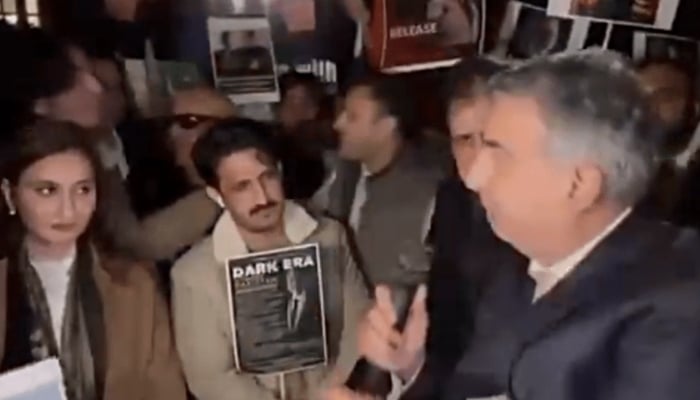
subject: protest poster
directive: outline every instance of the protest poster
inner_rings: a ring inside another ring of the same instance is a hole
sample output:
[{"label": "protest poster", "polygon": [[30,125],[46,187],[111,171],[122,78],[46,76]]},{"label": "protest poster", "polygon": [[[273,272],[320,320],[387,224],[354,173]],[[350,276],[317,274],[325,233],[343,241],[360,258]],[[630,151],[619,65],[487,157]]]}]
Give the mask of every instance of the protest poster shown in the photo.
[{"label": "protest poster", "polygon": [[369,64],[385,73],[403,73],[452,66],[465,56],[478,52],[483,35],[486,2],[482,0],[375,0],[373,4],[369,26],[369,45],[367,49]]},{"label": "protest poster", "polygon": [[227,261],[227,274],[235,364],[239,372],[256,374],[287,373],[327,364],[328,360],[322,277],[318,244],[305,244],[265,252],[253,253]]},{"label": "protest poster", "polygon": [[517,1],[511,1],[508,5],[499,36],[498,42],[493,52],[494,56],[510,59],[526,59],[567,50],[578,50],[584,47],[590,26],[590,21],[583,19],[562,18],[548,15],[545,7],[540,7]]},{"label": "protest poster", "polygon": [[288,72],[294,71],[313,74],[325,85],[328,92],[332,94],[336,91],[343,72],[348,69],[353,57],[353,49],[357,32],[356,22],[348,15],[342,1],[312,0],[205,0],[205,7],[209,16],[225,18],[232,17],[242,18],[259,17],[267,18],[276,67],[276,75],[280,76]]},{"label": "protest poster", "polygon": [[0,376],[0,400],[67,400],[66,397],[61,368],[59,362],[56,358],[51,358],[14,370],[10,371]]},{"label": "protest poster", "polygon": [[626,24],[650,27],[667,30],[671,28],[675,19],[680,0],[549,0],[547,12],[554,16],[575,18],[580,17],[620,24]]},{"label": "protest poster", "polygon": [[144,59],[124,59],[124,68],[128,93],[142,116],[147,117],[159,117],[167,114],[169,101],[174,92],[200,85],[205,81],[194,63],[166,60],[156,60],[152,44],[150,40],[146,42]]},{"label": "protest poster", "polygon": [[272,45],[269,22],[265,17],[209,17],[208,24],[210,50],[216,87],[231,98],[236,103],[240,104],[262,102],[278,102],[279,96],[275,60]]},{"label": "protest poster", "polygon": [[692,71],[697,71],[700,54],[699,48],[700,44],[697,40],[690,38],[668,34],[653,32],[635,31],[633,41],[633,50],[632,55],[635,61],[652,60],[670,60],[675,61],[685,66]]}]

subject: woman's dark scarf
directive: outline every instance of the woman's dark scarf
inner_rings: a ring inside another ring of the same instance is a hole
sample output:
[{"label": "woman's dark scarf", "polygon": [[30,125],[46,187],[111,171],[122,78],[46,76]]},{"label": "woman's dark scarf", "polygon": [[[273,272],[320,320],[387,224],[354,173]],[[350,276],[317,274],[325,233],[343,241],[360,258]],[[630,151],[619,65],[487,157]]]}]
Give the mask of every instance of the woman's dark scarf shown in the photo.
[{"label": "woman's dark scarf", "polygon": [[93,274],[93,269],[97,262],[97,255],[92,246],[88,244],[79,244],[76,259],[70,271],[69,285],[63,319],[60,352],[52,327],[50,311],[41,280],[36,271],[31,265],[26,251],[23,247],[20,253],[8,260],[8,320],[12,321],[7,336],[7,352],[1,369],[15,368],[51,357],[57,357],[61,363],[68,399],[73,400],[97,400],[103,397],[105,370],[105,332],[101,299]]}]

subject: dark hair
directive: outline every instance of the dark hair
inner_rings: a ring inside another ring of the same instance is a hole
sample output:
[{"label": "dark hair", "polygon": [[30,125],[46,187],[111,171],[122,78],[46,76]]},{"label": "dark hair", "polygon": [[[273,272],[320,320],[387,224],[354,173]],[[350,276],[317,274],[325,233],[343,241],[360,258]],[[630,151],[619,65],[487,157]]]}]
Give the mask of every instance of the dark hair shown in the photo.
[{"label": "dark hair", "polygon": [[325,93],[323,85],[316,76],[310,73],[302,73],[295,71],[284,74],[279,78],[280,90],[282,98],[286,97],[287,93],[294,88],[301,87],[304,89],[315,105],[320,107],[323,103],[325,98]]},{"label": "dark hair", "polygon": [[478,87],[480,82],[486,84],[491,77],[498,73],[507,69],[507,65],[497,63],[496,61],[481,57],[469,57],[462,60],[449,71],[447,79],[447,86],[445,89],[446,97],[448,106],[456,100],[468,100],[478,95],[479,88]]},{"label": "dark hair", "polygon": [[82,50],[89,58],[103,60],[109,60],[119,64],[118,52],[119,44],[119,40],[117,34],[112,27],[101,21],[90,22],[87,21],[74,28],[65,32],[61,36],[65,42]]},{"label": "dark hair", "polygon": [[75,82],[77,69],[70,58],[66,44],[62,41],[37,28],[17,28],[15,29],[3,29],[0,35],[0,46],[9,56],[0,63],[0,76],[4,79],[3,88],[0,92],[0,100],[2,116],[0,116],[0,129],[4,135],[15,131],[21,127],[30,124],[35,117],[34,104],[38,99],[52,97],[70,88]]},{"label": "dark hair", "polygon": [[397,121],[397,129],[404,139],[413,139],[418,135],[419,131],[416,127],[416,114],[415,105],[413,101],[414,97],[408,90],[406,82],[399,76],[386,76],[368,75],[352,82],[349,86],[347,92],[351,91],[358,88],[368,88],[372,97],[380,106],[380,111],[385,115],[394,117]]},{"label": "dark hair", "polygon": [[[86,232],[81,236],[80,240],[90,240],[103,250],[115,251],[114,242],[107,233],[106,222],[107,211],[106,206],[106,176],[89,132],[72,123],[43,119],[38,119],[30,125],[19,130],[12,136],[12,140],[4,155],[0,169],[0,177],[7,180],[13,188],[17,185],[22,175],[30,166],[43,159],[50,156],[70,151],[77,151],[88,160],[93,170],[96,184],[97,204],[95,212]],[[0,219],[8,218],[8,220],[0,222],[3,229],[5,250],[12,251],[20,246],[25,234],[25,228],[18,217],[10,217],[6,209],[7,206],[3,200],[0,212]]]},{"label": "dark hair", "polygon": [[279,157],[276,146],[272,128],[267,124],[247,118],[229,118],[218,123],[196,141],[192,151],[192,158],[198,173],[207,185],[216,187],[219,181],[217,170],[222,159],[236,152],[249,149],[256,149],[268,157],[275,164],[279,161]]}]

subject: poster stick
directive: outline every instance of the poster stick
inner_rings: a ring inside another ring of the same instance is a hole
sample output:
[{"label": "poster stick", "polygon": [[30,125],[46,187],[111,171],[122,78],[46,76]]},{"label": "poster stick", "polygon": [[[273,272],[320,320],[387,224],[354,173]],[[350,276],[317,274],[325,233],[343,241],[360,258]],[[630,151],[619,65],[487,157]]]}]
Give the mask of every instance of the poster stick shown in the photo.
[{"label": "poster stick", "polygon": [[608,22],[606,29],[605,37],[603,43],[602,47],[605,49],[608,49],[611,36],[613,28],[613,24],[609,23]]},{"label": "poster stick", "polygon": [[279,377],[280,395],[280,399],[282,400],[286,400],[286,388],[284,376],[285,374],[280,372]]}]

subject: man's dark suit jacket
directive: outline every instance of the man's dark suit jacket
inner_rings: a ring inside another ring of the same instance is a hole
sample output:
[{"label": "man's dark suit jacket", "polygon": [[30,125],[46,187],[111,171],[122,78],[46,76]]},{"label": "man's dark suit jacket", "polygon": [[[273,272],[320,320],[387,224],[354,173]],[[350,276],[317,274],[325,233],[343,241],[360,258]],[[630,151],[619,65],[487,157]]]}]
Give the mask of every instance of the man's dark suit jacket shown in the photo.
[{"label": "man's dark suit jacket", "polygon": [[[406,400],[440,398],[455,366],[472,341],[475,326],[481,331],[491,335],[495,332],[509,333],[508,329],[501,329],[501,325],[509,322],[508,315],[515,315],[530,306],[533,286],[526,273],[526,265],[515,266],[522,258],[512,247],[494,236],[476,195],[465,187],[457,177],[446,180],[438,189],[430,234],[430,239],[434,249],[433,263],[429,276],[427,305],[429,316],[429,328],[426,349],[427,359],[421,373],[402,398]],[[506,385],[501,372],[489,372],[479,381],[469,386],[473,391],[481,393],[501,393]],[[502,348],[509,338],[502,338],[491,342],[497,345],[484,349],[483,358],[493,350],[501,354],[508,354]],[[474,313],[477,305],[488,303],[489,313]],[[502,318],[491,318],[492,313]]]},{"label": "man's dark suit jacket", "polygon": [[501,259],[512,266],[511,273],[504,267],[502,275],[492,281],[476,312],[475,331],[467,350],[440,395],[424,398],[454,400],[506,393],[513,400],[700,400],[700,241],[694,232],[647,220],[632,214],[607,237],[558,285],[532,305],[524,306],[524,302],[532,299],[532,283],[525,283],[521,272],[528,262],[522,256],[506,257]]}]

